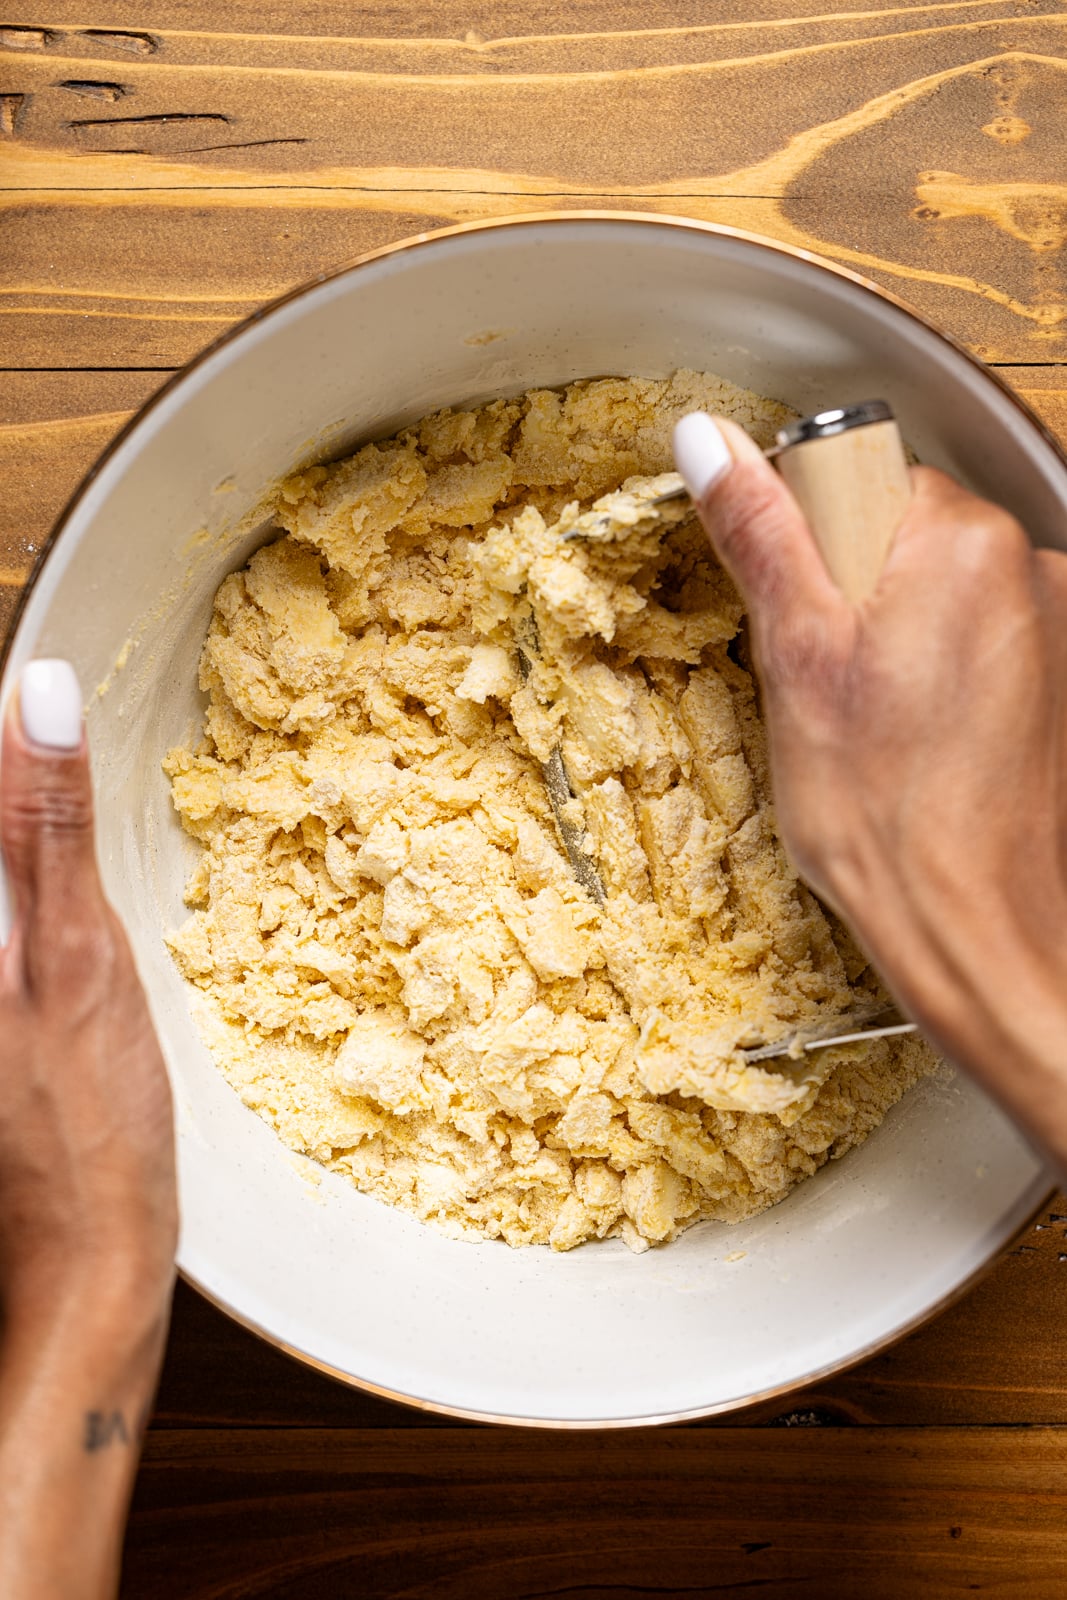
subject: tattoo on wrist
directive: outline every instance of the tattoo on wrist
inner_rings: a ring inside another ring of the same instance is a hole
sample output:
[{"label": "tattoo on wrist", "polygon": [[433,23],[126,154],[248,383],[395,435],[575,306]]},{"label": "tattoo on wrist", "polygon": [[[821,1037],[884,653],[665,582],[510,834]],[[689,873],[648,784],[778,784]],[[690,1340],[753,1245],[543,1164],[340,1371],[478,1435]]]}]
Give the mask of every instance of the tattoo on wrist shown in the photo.
[{"label": "tattoo on wrist", "polygon": [[130,1421],[123,1409],[91,1410],[84,1414],[83,1447],[86,1453],[94,1454],[114,1446],[122,1447],[137,1446],[146,1430],[151,1413],[152,1402],[149,1397]]},{"label": "tattoo on wrist", "polygon": [[108,1412],[93,1410],[86,1413],[83,1442],[86,1452],[94,1453],[116,1444],[126,1446],[130,1441],[130,1434],[122,1410],[115,1410]]},{"label": "tattoo on wrist", "polygon": [[114,1446],[126,1447],[138,1443],[147,1426],[151,1408],[148,1402],[131,1424],[122,1409],[114,1409],[109,1411],[91,1410],[84,1415],[83,1447],[86,1453],[96,1453]]}]

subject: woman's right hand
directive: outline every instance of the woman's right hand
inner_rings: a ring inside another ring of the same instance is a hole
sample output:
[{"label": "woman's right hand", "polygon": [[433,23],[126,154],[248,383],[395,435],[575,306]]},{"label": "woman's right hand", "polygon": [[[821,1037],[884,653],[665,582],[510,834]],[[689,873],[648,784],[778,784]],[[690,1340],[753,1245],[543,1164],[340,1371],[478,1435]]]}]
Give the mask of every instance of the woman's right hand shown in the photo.
[{"label": "woman's right hand", "polygon": [[873,595],[854,607],[833,582],[793,496],[753,442],[734,425],[697,414],[679,423],[675,454],[716,550],[746,598],[766,715],[779,828],[803,878],[852,926],[900,1003],[944,1052],[972,1070],[1067,1169],[1067,554],[1033,548],[1015,518],[930,468],[913,469],[914,497]]}]

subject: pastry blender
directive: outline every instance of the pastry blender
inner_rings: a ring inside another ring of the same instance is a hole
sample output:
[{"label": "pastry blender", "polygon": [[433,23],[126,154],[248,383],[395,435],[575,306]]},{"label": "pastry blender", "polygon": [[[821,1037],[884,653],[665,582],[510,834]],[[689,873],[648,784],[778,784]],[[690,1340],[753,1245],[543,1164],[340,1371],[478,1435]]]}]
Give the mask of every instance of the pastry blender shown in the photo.
[{"label": "pastry blender", "polygon": [[[805,514],[831,574],[851,602],[859,602],[873,589],[910,497],[910,482],[900,433],[888,403],[875,400],[802,418],[781,429],[768,452]],[[775,1041],[741,1048],[748,1063],[801,1058],[811,1051],[916,1031],[895,1007],[873,1002],[804,1026]],[[577,881],[602,905],[607,897],[596,865],[586,848],[584,831],[569,816],[574,794],[558,747],[543,765],[545,783],[561,839]],[[565,540],[611,538],[616,524],[607,511],[599,516],[586,514]],[[647,503],[651,514],[689,499],[681,479]],[[525,676],[536,653],[536,637],[518,640],[520,661]]]}]

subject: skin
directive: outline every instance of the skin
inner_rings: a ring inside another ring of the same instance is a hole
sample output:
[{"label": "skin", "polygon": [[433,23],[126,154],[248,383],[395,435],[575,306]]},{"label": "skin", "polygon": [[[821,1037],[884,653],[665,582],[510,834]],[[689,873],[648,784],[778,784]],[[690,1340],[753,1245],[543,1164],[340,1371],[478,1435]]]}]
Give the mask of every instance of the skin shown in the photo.
[{"label": "skin", "polygon": [[[1032,550],[1014,519],[929,469],[915,471],[915,498],[873,597],[853,608],[835,587],[790,493],[745,434],[722,422],[734,463],[699,503],[711,539],[746,598],[767,716],[780,830],[803,877],[850,922],[899,1000],[941,1050],[969,1068],[1067,1171],[1067,556]],[[62,754],[30,746],[10,707],[0,768],[0,839],[16,903],[15,929],[0,957],[0,1288],[4,1312],[0,1373],[0,1593],[7,1600],[93,1600],[115,1593],[122,1533],[144,1420],[155,1388],[169,1314],[177,1225],[171,1104],[163,1062],[126,938],[102,891],[95,862],[86,750]]]},{"label": "skin", "polygon": [[170,1091],[154,1029],[126,938],[100,887],[93,842],[92,803],[86,749],[56,753],[28,743],[13,705],[5,721],[0,779],[0,839],[16,908],[12,934],[0,957],[0,1290],[5,1315],[0,1360],[0,1590],[7,1600],[92,1600],[115,1593],[124,1523],[144,1424],[163,1353],[174,1272],[177,1218]]},{"label": "skin", "polygon": [[872,596],[853,607],[830,578],[810,531],[783,481],[741,429],[717,418],[734,463],[702,496],[698,508],[713,545],[746,598],[767,719],[778,822],[786,847],[805,880],[854,928],[899,1003],[943,1053],[970,1070],[1047,1153],[1067,1172],[1067,766],[1067,554],[1033,549],[1015,518],[930,468],[913,469],[913,501]]}]

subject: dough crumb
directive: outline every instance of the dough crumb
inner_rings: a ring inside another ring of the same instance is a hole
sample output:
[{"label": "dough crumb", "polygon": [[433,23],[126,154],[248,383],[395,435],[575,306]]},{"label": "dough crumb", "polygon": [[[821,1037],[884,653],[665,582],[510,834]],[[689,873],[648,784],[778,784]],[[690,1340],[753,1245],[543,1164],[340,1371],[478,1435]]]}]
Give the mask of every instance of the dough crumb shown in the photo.
[{"label": "dough crumb", "polygon": [[[209,1049],[236,1092],[297,1152],[455,1236],[567,1248],[614,1236],[641,1252],[707,1217],[733,1223],[773,1205],[805,1178],[861,1141],[934,1059],[921,1040],[894,1038],[751,1067],[740,1049],[882,993],[849,935],[798,881],[775,834],[757,689],[747,661],[741,603],[685,501],[651,516],[649,501],[677,486],[669,451],[673,422],[693,408],[729,414],[767,445],[789,413],[712,375],[680,371],[668,380],[605,378],[430,417],[391,440],[285,479],[275,495],[279,535],[220,585],[199,669],[208,703],[201,740],[166,757],[176,810],[203,853],[186,890],[191,917],[168,941],[181,972],[199,991]],[[559,753],[573,792],[565,811],[607,888],[602,906],[575,881],[546,792],[542,764]]]}]

